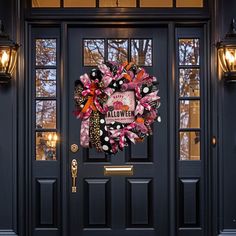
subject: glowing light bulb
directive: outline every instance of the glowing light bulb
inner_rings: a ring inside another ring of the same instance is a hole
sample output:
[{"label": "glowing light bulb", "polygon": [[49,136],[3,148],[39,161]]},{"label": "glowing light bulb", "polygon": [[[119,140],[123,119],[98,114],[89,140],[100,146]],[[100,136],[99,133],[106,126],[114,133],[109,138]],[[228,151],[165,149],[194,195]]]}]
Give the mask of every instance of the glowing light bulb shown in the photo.
[{"label": "glowing light bulb", "polygon": [[228,51],[226,51],[226,60],[230,61],[228,62],[232,64],[233,64],[235,60],[235,57],[232,55],[233,54]]},{"label": "glowing light bulb", "polygon": [[54,134],[53,139],[55,142],[58,140],[57,134]]},{"label": "glowing light bulb", "polygon": [[9,59],[9,57],[6,51],[4,50],[2,53],[1,63],[3,67],[6,67],[6,65]]},{"label": "glowing light bulb", "polygon": [[52,140],[52,136],[51,132],[48,136],[48,140],[51,141]]}]

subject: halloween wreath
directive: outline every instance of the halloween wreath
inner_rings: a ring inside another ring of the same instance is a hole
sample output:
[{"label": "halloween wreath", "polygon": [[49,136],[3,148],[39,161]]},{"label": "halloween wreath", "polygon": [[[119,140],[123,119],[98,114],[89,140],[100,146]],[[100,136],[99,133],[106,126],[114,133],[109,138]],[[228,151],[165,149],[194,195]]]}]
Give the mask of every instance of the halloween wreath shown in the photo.
[{"label": "halloween wreath", "polygon": [[98,65],[98,67],[91,70],[90,74],[81,75],[79,80],[75,82],[74,98],[76,106],[74,113],[77,119],[82,119],[80,135],[80,143],[82,147],[94,147],[99,151],[111,154],[115,154],[131,143],[142,142],[144,138],[152,133],[151,124],[158,119],[158,109],[160,105],[160,97],[157,96],[158,90],[158,85],[157,80],[154,76],[150,76],[144,69],[139,67],[133,63],[126,63],[121,64],[110,62]]}]

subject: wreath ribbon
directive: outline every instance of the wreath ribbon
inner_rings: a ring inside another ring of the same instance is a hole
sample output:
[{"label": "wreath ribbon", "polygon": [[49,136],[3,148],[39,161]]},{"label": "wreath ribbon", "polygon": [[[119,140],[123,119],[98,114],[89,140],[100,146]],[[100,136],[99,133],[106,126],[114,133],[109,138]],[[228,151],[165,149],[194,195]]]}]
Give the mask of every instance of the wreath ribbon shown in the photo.
[{"label": "wreath ribbon", "polygon": [[[147,95],[139,100],[137,106],[135,110],[135,115],[139,115],[138,114],[142,115],[144,111],[145,108],[147,110],[150,111],[152,107],[150,106],[152,105],[148,104],[154,101],[156,101],[161,98],[157,96],[157,92],[159,91],[154,91],[156,92],[153,92]],[[138,97],[140,97],[139,94]]]},{"label": "wreath ribbon", "polygon": [[131,142],[135,143],[135,139],[137,139],[139,138],[138,135],[131,131],[136,126],[135,123],[133,123],[127,126],[122,129],[116,130],[111,130],[111,136],[112,144],[115,144],[114,139],[120,138],[119,139],[119,146],[122,151],[125,145],[125,138],[127,137]]}]

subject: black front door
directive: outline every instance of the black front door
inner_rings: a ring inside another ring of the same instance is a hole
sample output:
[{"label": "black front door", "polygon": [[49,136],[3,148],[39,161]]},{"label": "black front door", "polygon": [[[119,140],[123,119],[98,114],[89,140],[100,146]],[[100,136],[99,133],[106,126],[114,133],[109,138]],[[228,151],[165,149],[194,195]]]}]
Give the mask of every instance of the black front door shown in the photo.
[{"label": "black front door", "polygon": [[[153,135],[144,141],[128,148],[114,156],[105,155],[92,149],[88,150],[80,147],[77,152],[69,152],[67,177],[70,181],[68,210],[69,214],[68,223],[69,236],[150,236],[169,236],[169,215],[168,196],[169,188],[168,169],[168,154],[167,93],[167,28],[157,27],[105,27],[87,28],[74,26],[68,28],[67,47],[68,51],[66,68],[68,77],[64,79],[68,85],[69,96],[68,129],[68,145],[80,144],[80,121],[73,116],[74,105],[73,94],[75,81],[83,74],[90,71],[99,60],[136,60],[140,66],[145,67],[149,74],[156,76],[160,84],[161,107],[160,112],[162,119],[161,123],[155,123],[153,127]],[[118,166],[133,165],[133,176],[104,176],[104,166]],[[74,158],[78,164],[78,176],[76,180],[77,191],[72,193],[72,178],[70,170],[71,163]]]}]

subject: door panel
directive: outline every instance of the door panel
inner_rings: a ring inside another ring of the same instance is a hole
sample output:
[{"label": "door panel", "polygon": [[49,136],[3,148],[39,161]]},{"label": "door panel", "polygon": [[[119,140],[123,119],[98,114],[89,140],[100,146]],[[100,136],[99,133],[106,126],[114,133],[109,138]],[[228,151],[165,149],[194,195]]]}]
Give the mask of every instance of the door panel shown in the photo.
[{"label": "door panel", "polygon": [[[156,28],[110,27],[82,28],[73,26],[68,28],[68,78],[66,79],[69,86],[69,108],[68,123],[69,131],[68,135],[69,145],[74,143],[79,144],[80,132],[80,122],[72,115],[74,108],[73,96],[74,84],[81,74],[88,72],[94,67],[84,66],[83,55],[83,40],[90,39],[100,39],[104,40],[104,52],[105,58],[108,57],[108,48],[107,43],[109,39],[126,39],[128,42],[128,59],[131,59],[131,41],[135,39],[152,39],[152,66],[146,66],[146,70],[151,74],[157,77],[160,84],[160,93],[162,105],[160,109],[162,122],[153,124],[153,136],[148,138],[143,142],[126,148],[124,152],[120,152],[114,156],[106,155],[102,153],[98,153],[93,149],[88,150],[81,147],[77,153],[70,152],[69,157],[69,167],[72,159],[76,159],[78,163],[77,193],[71,193],[71,187],[69,191],[69,235],[72,236],[117,236],[136,235],[141,236],[162,235],[168,235],[169,228],[168,223],[168,175],[167,110],[167,28]],[[134,176],[104,176],[103,171],[105,165],[127,165],[131,163],[134,167]],[[72,181],[69,169],[68,172],[68,177],[71,186]]]}]

